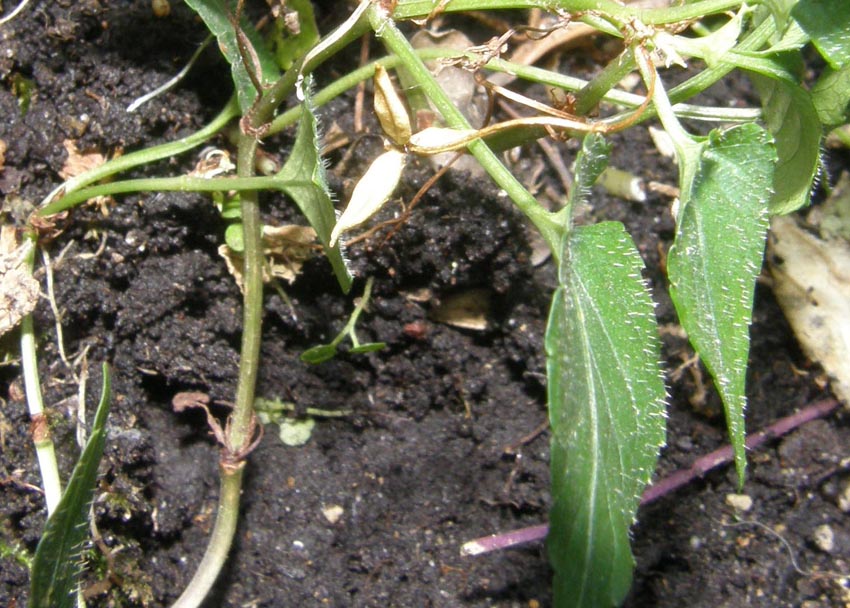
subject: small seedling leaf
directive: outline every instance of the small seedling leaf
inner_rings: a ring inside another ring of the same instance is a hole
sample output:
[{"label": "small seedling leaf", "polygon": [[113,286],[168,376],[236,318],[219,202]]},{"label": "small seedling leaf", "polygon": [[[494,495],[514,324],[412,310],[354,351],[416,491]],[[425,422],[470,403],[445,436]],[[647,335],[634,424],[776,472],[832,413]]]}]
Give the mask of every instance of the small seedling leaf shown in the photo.
[{"label": "small seedling leaf", "polygon": [[724,131],[713,131],[698,153],[679,160],[691,166],[683,167],[683,173],[693,177],[682,185],[682,202],[678,217],[675,240],[668,256],[668,272],[673,300],[681,322],[696,350],[711,373],[724,404],[730,436],[735,452],[739,480],[743,482],[746,464],[744,445],[745,384],[755,281],[761,269],[767,226],[768,204],[776,157],[769,134],[757,125],[747,124]]},{"label": "small seedling leaf", "polygon": [[225,230],[225,242],[230,249],[235,252],[241,254],[244,250],[244,233],[242,223],[235,223],[227,226]]},{"label": "small seedling leaf", "polygon": [[312,3],[308,0],[287,0],[283,9],[272,25],[268,41],[270,49],[279,67],[284,70],[288,70],[296,60],[306,54],[318,41],[320,37],[315,19]]},{"label": "small seedling leaf", "polygon": [[382,342],[376,342],[372,343],[364,343],[350,349],[349,352],[353,354],[362,354],[379,351],[386,347],[386,343]]},{"label": "small seedling leaf", "polygon": [[243,114],[249,110],[258,93],[249,74],[246,63],[257,62],[250,68],[258,70],[258,78],[262,84],[271,83],[279,77],[280,73],[274,58],[265,45],[256,30],[245,17],[239,24],[239,28],[244,35],[243,43],[252,49],[247,51],[250,56],[243,60],[236,29],[231,19],[235,12],[235,2],[231,0],[186,0],[187,4],[201,17],[210,32],[216,37],[220,50],[230,65],[240,107]]},{"label": "small seedling leaf", "polygon": [[334,358],[337,352],[337,347],[332,344],[324,344],[309,348],[300,355],[300,359],[304,362],[310,364],[319,364]]},{"label": "small seedling leaf", "polygon": [[547,356],[549,411],[552,430],[551,455],[552,505],[547,549],[555,572],[553,606],[590,608],[618,605],[629,591],[634,563],[629,533],[644,488],[653,473],[659,449],[665,438],[665,390],[659,367],[659,347],[653,303],[641,275],[643,262],[621,223],[609,222],[574,229],[564,242],[561,257],[559,286],[553,299],[545,341]]},{"label": "small seedling leaf", "polygon": [[55,510],[46,523],[44,532],[37,548],[32,569],[29,608],[73,608],[77,606],[77,592],[82,568],[81,557],[82,550],[89,533],[87,524],[96,481],[98,468],[103,452],[106,434],[105,426],[109,410],[110,396],[110,378],[108,366],[103,365],[103,386],[90,437],[73,471],[69,482]]},{"label": "small seedling leaf", "polygon": [[[347,294],[353,284],[351,275],[338,244],[331,245],[331,235],[336,219],[334,207],[326,180],[325,167],[319,154],[320,146],[317,131],[317,119],[314,113],[309,96],[305,95],[306,99],[302,105],[303,109],[294,146],[288,160],[276,177],[281,180],[281,189],[294,200],[316,233],[323,246],[342,290]],[[303,89],[309,92],[309,81]]]},{"label": "small seedling leaf", "polygon": [[850,4],[845,0],[799,0],[791,10],[791,15],[811,38],[814,45],[833,69],[839,69],[850,63]]},{"label": "small seedling leaf", "polygon": [[279,436],[284,445],[292,447],[298,447],[307,443],[311,436],[316,423],[312,417],[300,419],[284,418],[278,422],[279,428]]},{"label": "small seedling leaf", "polygon": [[773,178],[773,192],[769,205],[770,215],[785,215],[808,204],[811,187],[819,166],[822,127],[810,93],[798,85],[754,74],[753,81],[761,96],[766,126],[774,138],[778,161]]}]

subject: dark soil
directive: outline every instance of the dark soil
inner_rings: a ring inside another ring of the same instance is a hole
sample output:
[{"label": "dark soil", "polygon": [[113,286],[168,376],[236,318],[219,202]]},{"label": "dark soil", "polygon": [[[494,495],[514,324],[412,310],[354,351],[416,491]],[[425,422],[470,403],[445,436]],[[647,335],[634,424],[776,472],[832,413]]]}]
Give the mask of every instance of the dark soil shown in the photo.
[{"label": "dark soil", "polygon": [[[388,343],[378,354],[347,355],[313,368],[299,361],[299,353],[336,335],[354,305],[341,293],[325,260],[313,259],[287,291],[292,307],[271,289],[266,301],[259,395],[295,402],[299,408],[352,409],[350,417],[321,419],[304,447],[284,447],[272,426],[250,460],[236,545],[208,606],[549,606],[549,569],[542,543],[473,559],[459,556],[459,546],[472,538],[545,522],[548,505],[548,434],[532,435],[546,420],[542,338],[553,279],[551,267],[531,265],[527,229],[520,214],[485,180],[454,173],[431,190],[402,229],[386,245],[379,239],[349,250],[359,278],[352,293],[359,296],[366,276],[376,277],[372,305],[358,326],[361,338]],[[225,225],[206,196],[150,194],[124,197],[105,214],[94,208],[76,211],[49,247],[69,366],[59,356],[54,316],[44,298],[35,313],[40,339],[40,369],[65,479],[76,455],[72,418],[82,364],[77,355],[87,352],[89,416],[99,393],[101,360],[113,364],[114,405],[110,418],[107,454],[95,504],[99,531],[113,554],[112,568],[96,549],[87,586],[92,605],[169,605],[188,581],[206,545],[218,493],[218,450],[200,413],[174,413],[170,400],[180,391],[203,391],[218,403],[234,399],[241,320],[241,295],[217,253]],[[123,110],[134,98],[173,75],[204,36],[203,28],[178,1],[167,19],[154,19],[148,2],[34,2],[0,32],[0,137],[7,146],[0,186],[7,201],[36,203],[58,183],[68,138],[82,149],[111,154],[173,140],[204,125],[227,100],[228,76],[212,49],[177,90],[157,98],[132,115]],[[844,414],[810,424],[752,454],[745,492],[753,499],[753,508],[737,518],[725,498],[737,490],[733,471],[722,469],[641,511],[634,536],[637,570],[629,606],[840,606],[850,601],[839,574],[850,571],[850,521],[836,504],[850,482],[846,470],[850,434]],[[803,357],[768,288],[759,285],[752,339],[748,423],[751,431],[826,395],[819,370]],[[45,517],[18,366],[1,366],[2,544],[34,551]],[[660,260],[673,234],[667,199],[653,193],[646,204],[627,203],[598,192],[588,218],[624,221],[648,264],[671,373],[692,354],[677,330]],[[669,443],[658,468],[661,477],[726,442],[721,410],[704,371],[695,368],[670,383]],[[482,332],[440,324],[430,316],[438,301],[472,289],[484,289],[491,301],[488,327]],[[652,148],[642,128],[615,142],[613,164],[671,184],[676,170]],[[28,571],[10,556],[0,559],[0,605],[23,606],[28,596]],[[347,187],[378,149],[377,138],[361,141],[334,177],[337,192]],[[323,121],[352,132],[352,96],[324,108]],[[145,169],[148,176],[191,171],[198,157],[191,153]],[[264,209],[270,224],[299,219],[282,197],[266,197]],[[23,77],[35,85],[31,106],[23,116],[11,89]],[[432,170],[414,165],[401,192],[408,201]],[[828,551],[814,542],[816,527],[830,525],[835,543]],[[284,159],[291,133],[267,142],[267,151]],[[516,171],[530,172],[539,152],[528,147]],[[341,17],[318,9],[324,31]],[[718,95],[749,99],[748,90],[731,88]],[[341,506],[339,520],[332,524],[324,512]],[[5,338],[4,347],[15,354],[16,342]],[[546,172],[543,186],[558,186]],[[412,295],[429,292],[430,302]]]}]

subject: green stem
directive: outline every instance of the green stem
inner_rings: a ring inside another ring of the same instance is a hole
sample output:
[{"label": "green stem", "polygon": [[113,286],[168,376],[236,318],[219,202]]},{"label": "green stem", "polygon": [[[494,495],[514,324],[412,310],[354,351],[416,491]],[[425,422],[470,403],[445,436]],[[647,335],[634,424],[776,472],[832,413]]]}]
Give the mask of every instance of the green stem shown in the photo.
[{"label": "green stem", "polygon": [[[368,11],[371,25],[377,36],[381,39],[390,52],[398,56],[415,81],[419,84],[445,119],[448,126],[455,129],[470,129],[471,127],[463,115],[450,101],[405,37],[397,28],[394,22],[372,5]],[[468,149],[500,188],[505,190],[514,202],[536,226],[553,251],[557,251],[562,228],[552,219],[552,214],[539,205],[535,199],[499,160],[486,143],[479,139],[469,143]]]},{"label": "green stem", "polygon": [[234,96],[228,103],[222,111],[206,126],[200,130],[182,139],[127,154],[113,159],[98,167],[76,177],[68,180],[56,188],[44,198],[38,207],[45,207],[52,201],[62,194],[66,195],[77,190],[115,174],[124,171],[165,158],[171,157],[201,145],[217,133],[231,120],[237,116],[239,112],[238,104]]},{"label": "green stem", "polygon": [[[539,8],[549,10],[556,8],[573,13],[591,11],[606,14],[621,20],[636,19],[647,25],[660,25],[685,21],[738,8],[742,5],[742,0],[705,0],[694,2],[681,6],[651,9],[645,9],[621,5],[611,0],[561,0],[557,2],[550,0],[452,0],[443,7],[444,12],[455,12],[491,10]],[[399,0],[392,16],[397,20],[415,19],[426,17],[434,10],[436,3],[432,0]],[[749,4],[759,4],[760,0],[750,0]]]},{"label": "green stem", "polygon": [[187,192],[218,192],[280,189],[286,186],[297,186],[303,184],[293,181],[283,181],[272,176],[256,177],[212,178],[200,178],[184,176],[159,178],[144,178],[105,183],[78,190],[40,210],[39,215],[50,215],[64,211],[92,198],[137,192],[162,192],[166,191]]},{"label": "green stem", "polygon": [[[175,604],[175,608],[194,608],[202,602],[214,583],[226,560],[238,524],[241,485],[244,471],[246,450],[251,444],[255,427],[254,403],[261,344],[263,291],[262,270],[263,266],[262,227],[257,190],[251,189],[242,192],[240,198],[244,240],[243,271],[243,329],[240,353],[239,375],[236,398],[226,431],[223,462],[221,468],[220,496],[215,526],[203,558],[191,581]],[[300,63],[291,68],[270,88],[243,119],[249,123],[246,130],[240,133],[237,158],[237,179],[253,179],[258,137],[278,106],[294,90]]]},{"label": "green stem", "polygon": [[[21,327],[21,358],[26,397],[30,416],[33,423],[33,437],[43,485],[48,516],[53,513],[62,495],[62,490],[54,446],[51,436],[49,424],[46,417],[38,372],[37,350],[32,315],[23,316]],[[25,260],[25,266],[31,275],[34,269],[36,244],[32,238]]]},{"label": "green stem", "polygon": [[579,91],[576,96],[575,113],[580,116],[584,116],[594,108],[605,96],[611,90],[627,75],[635,68],[634,58],[630,52],[624,52],[607,64],[605,68]]}]

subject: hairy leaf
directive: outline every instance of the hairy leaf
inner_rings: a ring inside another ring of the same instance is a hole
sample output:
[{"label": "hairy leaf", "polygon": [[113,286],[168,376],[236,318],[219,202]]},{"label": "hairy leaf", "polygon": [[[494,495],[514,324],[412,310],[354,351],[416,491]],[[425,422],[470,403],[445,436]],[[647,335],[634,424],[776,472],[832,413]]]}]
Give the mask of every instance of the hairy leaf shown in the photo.
[{"label": "hairy leaf", "polygon": [[753,73],[753,81],[762,99],[765,124],[774,137],[778,162],[773,179],[773,193],[768,204],[771,215],[785,215],[808,204],[811,187],[819,166],[820,148],[822,128],[810,93],[798,85]]},{"label": "hairy leaf", "polygon": [[799,0],[790,12],[792,16],[812,39],[815,46],[833,69],[839,69],[847,65],[850,60],[850,3],[845,0]]},{"label": "hairy leaf", "polygon": [[103,365],[103,386],[90,437],[73,471],[68,485],[55,510],[46,523],[44,532],[37,548],[32,569],[29,606],[33,608],[74,608],[77,604],[77,592],[81,571],[81,555],[88,533],[89,506],[93,499],[98,467],[102,456],[106,433],[105,425],[109,411],[110,393],[110,379],[108,366]]},{"label": "hairy leaf", "polygon": [[556,606],[595,608],[620,604],[630,587],[634,563],[629,534],[642,493],[655,468],[658,452],[665,439],[665,389],[659,370],[659,345],[652,301],[640,273],[644,264],[621,223],[608,222],[575,229],[566,241],[562,253],[560,283],[553,300],[546,337],[549,404],[552,431],[551,464],[553,506],[550,515],[548,545],[550,560],[555,571],[554,592]]},{"label": "hairy leaf", "polygon": [[691,166],[683,167],[683,174],[691,176],[681,187],[682,197],[674,244],[669,253],[667,264],[672,296],[682,324],[696,350],[711,373],[724,404],[730,436],[735,452],[739,479],[743,481],[746,464],[744,437],[745,382],[749,347],[749,325],[751,321],[755,280],[761,268],[767,225],[768,203],[776,158],[769,134],[755,124],[747,124],[724,131],[713,131],[698,153],[680,158],[680,162]]},{"label": "hairy leaf", "polygon": [[812,89],[812,97],[814,105],[821,123],[828,127],[835,127],[847,123],[850,119],[850,64],[836,71],[828,68],[823,72]]},{"label": "hairy leaf", "polygon": [[186,0],[187,5],[198,13],[211,33],[215,35],[220,49],[230,65],[240,107],[243,114],[250,108],[257,95],[257,91],[248,70],[254,73],[262,84],[273,82],[280,74],[275,59],[265,46],[260,36],[247,19],[243,18],[239,23],[239,33],[234,25],[236,1],[230,0]]},{"label": "hairy leaf", "polygon": [[[295,143],[289,158],[284,166],[276,176],[281,180],[281,189],[295,201],[316,233],[325,250],[342,290],[347,293],[351,287],[352,278],[339,245],[330,246],[331,235],[336,219],[334,206],[328,188],[324,165],[319,154],[320,146],[317,130],[317,120],[313,110],[309,96],[306,97]],[[308,82],[304,90],[309,88]]]}]

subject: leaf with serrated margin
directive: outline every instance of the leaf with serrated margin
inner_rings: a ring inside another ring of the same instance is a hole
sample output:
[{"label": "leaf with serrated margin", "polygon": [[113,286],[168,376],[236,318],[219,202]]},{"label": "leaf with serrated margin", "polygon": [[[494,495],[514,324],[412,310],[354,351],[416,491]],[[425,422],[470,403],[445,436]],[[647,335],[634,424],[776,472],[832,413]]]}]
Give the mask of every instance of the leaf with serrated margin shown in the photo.
[{"label": "leaf with serrated margin", "polygon": [[850,3],[846,0],[799,0],[791,10],[791,15],[811,38],[814,45],[834,70],[840,69],[850,63]]},{"label": "leaf with serrated margin", "polygon": [[[302,105],[303,109],[294,146],[286,163],[276,177],[281,180],[281,189],[295,201],[322,243],[337,279],[343,291],[347,294],[352,284],[352,278],[338,242],[334,247],[330,247],[330,236],[336,221],[335,211],[326,179],[325,166],[319,153],[320,147],[317,128],[317,120],[309,96],[305,95],[306,99]],[[309,91],[309,81],[303,89]]]},{"label": "leaf with serrated margin", "polygon": [[659,344],[653,303],[641,275],[643,263],[629,235],[618,221],[576,228],[567,239],[563,250],[559,286],[553,299],[545,341],[547,358],[550,423],[552,428],[551,459],[552,506],[549,525],[548,548],[555,575],[553,586],[556,606],[594,608],[620,604],[630,587],[634,565],[629,534],[644,488],[653,474],[659,450],[665,439],[665,390],[659,367]]},{"label": "leaf with serrated margin", "polygon": [[778,160],[772,186],[773,192],[769,204],[770,215],[782,215],[790,213],[808,204],[813,181],[819,168],[820,146],[823,130],[810,93],[798,85],[752,73],[753,82],[761,97],[765,125],[774,137]]},{"label": "leaf with serrated margin", "polygon": [[[235,14],[235,3],[231,0],[186,0],[186,4],[201,17],[209,31],[216,37],[220,50],[230,65],[240,107],[243,114],[250,108],[257,95],[257,91],[252,81],[239,47],[236,30],[230,18]],[[247,58],[249,65],[256,60],[257,65],[250,69],[257,68],[260,81],[264,84],[271,83],[279,77],[280,73],[274,57],[267,48],[256,30],[247,19],[243,18],[238,25],[247,38],[246,43],[253,51],[253,56]]]},{"label": "leaf with serrated margin", "polygon": [[745,385],[755,281],[761,269],[767,226],[768,203],[776,158],[770,135],[756,124],[747,124],[724,131],[714,130],[702,145],[700,153],[679,160],[693,165],[682,172],[694,177],[681,187],[682,200],[677,222],[675,241],[669,252],[667,266],[671,294],[682,324],[696,350],[712,375],[725,407],[728,428],[734,450],[739,481],[743,482],[746,467],[744,413],[746,401]]},{"label": "leaf with serrated margin", "polygon": [[75,608],[77,604],[77,594],[82,566],[82,553],[84,544],[89,535],[88,521],[91,503],[93,499],[98,467],[103,453],[106,434],[105,424],[108,416],[110,400],[110,378],[108,366],[104,364],[102,393],[93,424],[91,434],[72,473],[70,480],[55,510],[46,523],[44,532],[37,547],[32,570],[29,604],[30,608]]}]

